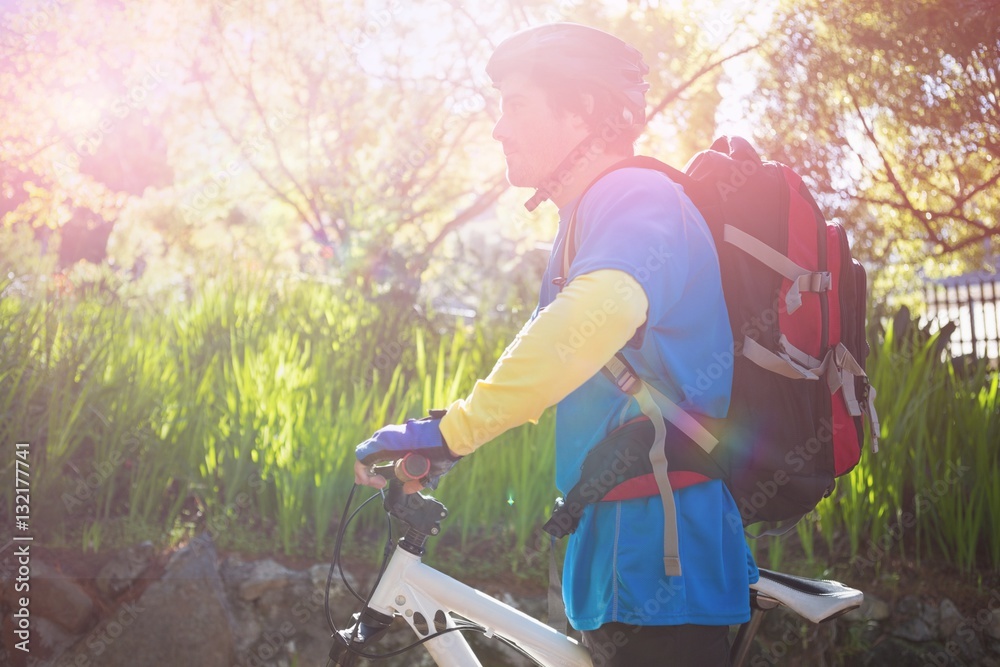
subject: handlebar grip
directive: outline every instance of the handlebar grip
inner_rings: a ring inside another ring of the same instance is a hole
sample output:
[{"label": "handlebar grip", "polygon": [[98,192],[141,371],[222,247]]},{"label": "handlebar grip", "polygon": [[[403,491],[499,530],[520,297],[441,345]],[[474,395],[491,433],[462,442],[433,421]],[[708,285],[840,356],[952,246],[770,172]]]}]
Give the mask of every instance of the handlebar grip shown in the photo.
[{"label": "handlebar grip", "polygon": [[430,460],[426,457],[422,455],[410,452],[396,462],[394,467],[396,478],[404,482],[423,479],[430,471]]}]

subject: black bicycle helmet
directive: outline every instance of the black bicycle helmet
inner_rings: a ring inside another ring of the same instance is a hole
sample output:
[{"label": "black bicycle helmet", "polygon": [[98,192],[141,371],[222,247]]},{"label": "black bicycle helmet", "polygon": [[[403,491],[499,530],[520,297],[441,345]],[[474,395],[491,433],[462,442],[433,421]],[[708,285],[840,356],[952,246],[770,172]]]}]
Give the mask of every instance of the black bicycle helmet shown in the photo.
[{"label": "black bicycle helmet", "polygon": [[[614,119],[617,127],[623,121],[631,128],[641,128],[645,123],[645,93],[650,86],[643,79],[649,70],[639,51],[613,35],[597,29],[573,23],[553,23],[523,30],[505,39],[496,49],[486,66],[486,72],[496,86],[510,72],[524,73],[530,76],[555,77],[569,81],[580,81],[592,83],[606,90],[622,104],[620,117]],[[542,184],[524,206],[531,212],[542,202],[550,197],[549,186]],[[574,163],[574,154],[595,139],[598,130],[567,155],[553,174],[563,172]]]},{"label": "black bicycle helmet", "polygon": [[509,72],[541,73],[592,82],[608,90],[622,101],[625,109],[631,112],[633,124],[639,126],[645,123],[645,93],[650,86],[643,79],[649,70],[639,51],[616,37],[601,30],[574,23],[553,23],[523,30],[507,38],[498,46],[486,66],[487,73],[493,82],[497,83]]}]

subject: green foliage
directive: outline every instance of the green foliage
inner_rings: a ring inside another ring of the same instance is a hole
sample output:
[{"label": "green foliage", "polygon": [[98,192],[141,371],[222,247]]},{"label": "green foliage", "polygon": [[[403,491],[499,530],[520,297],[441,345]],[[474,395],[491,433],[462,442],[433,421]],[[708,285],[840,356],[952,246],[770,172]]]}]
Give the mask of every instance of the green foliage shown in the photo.
[{"label": "green foliage", "polygon": [[[322,284],[270,279],[267,275],[235,275],[206,280],[194,299],[167,299],[155,310],[108,299],[98,292],[50,294],[34,300],[9,293],[0,302],[0,434],[7,441],[32,442],[35,497],[47,499],[37,508],[39,525],[61,538],[75,525],[92,549],[109,540],[115,522],[132,532],[153,526],[162,538],[205,529],[222,538],[236,526],[269,531],[287,554],[311,544],[319,556],[329,545],[329,530],[353,480],[353,447],[382,425],[425,414],[430,407],[447,406],[490,368],[508,336],[501,329],[474,330],[448,319],[428,319],[387,302],[376,305]],[[542,509],[551,502],[552,447],[535,446],[524,432],[506,435],[511,447],[462,465],[475,489],[505,502],[512,493],[518,502],[503,509],[519,534],[543,512],[531,500],[544,488]],[[534,473],[512,484],[477,471],[502,465]],[[477,525],[479,506],[467,506],[468,521],[452,523],[453,530]],[[455,499],[474,488],[456,483],[441,492]],[[529,448],[546,453],[529,465],[532,458]],[[541,432],[551,440],[551,424]],[[541,474],[550,484],[537,484]]]},{"label": "green foliage", "polygon": [[968,573],[982,567],[1000,571],[1000,539],[991,528],[1000,520],[1000,498],[997,481],[1000,470],[1000,454],[994,445],[1000,441],[1000,397],[997,372],[988,375],[985,363],[963,375],[943,356],[938,334],[928,337],[921,331],[910,327],[901,341],[891,324],[869,360],[869,373],[877,394],[881,431],[878,453],[864,452],[860,466],[838,482],[836,493],[817,507],[815,522],[803,523],[798,529],[807,545],[816,532],[826,540],[828,558],[846,558],[859,570],[889,568],[893,560],[941,558]]},{"label": "green foliage", "polygon": [[[417,314],[385,302],[375,304],[324,284],[280,279],[264,274],[207,278],[194,297],[161,301],[156,310],[114,300],[97,290],[27,299],[8,290],[0,304],[0,438],[31,443],[34,498],[33,517],[49,543],[104,548],[138,535],[170,542],[206,529],[222,544],[277,548],[286,553],[329,554],[332,530],[353,481],[353,447],[382,425],[421,415],[462,396],[487,372],[514,331]],[[864,455],[861,463],[796,531],[809,563],[844,560],[861,570],[884,568],[895,559],[944,559],[964,571],[1000,567],[1000,533],[990,530],[1000,519],[1000,433],[1000,380],[983,366],[958,370],[944,359],[938,339],[912,327],[902,335],[890,325],[868,361],[881,418],[880,453]],[[554,421],[550,412],[536,425],[515,429],[461,462],[436,493],[453,510],[441,544],[509,548],[505,563],[515,571],[532,566],[537,532],[554,499]],[[383,525],[379,512],[362,513],[351,535],[368,537]],[[777,568],[789,550],[780,542],[757,556]]]}]

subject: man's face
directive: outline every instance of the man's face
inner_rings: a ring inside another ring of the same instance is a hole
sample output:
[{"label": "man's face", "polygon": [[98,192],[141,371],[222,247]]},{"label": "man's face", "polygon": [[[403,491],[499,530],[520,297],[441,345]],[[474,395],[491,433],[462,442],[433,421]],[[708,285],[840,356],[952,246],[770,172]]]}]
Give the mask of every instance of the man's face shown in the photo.
[{"label": "man's face", "polygon": [[501,95],[501,117],[494,128],[492,136],[502,144],[507,164],[507,178],[511,185],[525,187],[539,187],[552,173],[573,148],[589,135],[589,130],[581,117],[575,114],[555,111],[551,108],[545,91],[524,74],[509,74],[498,85]]}]

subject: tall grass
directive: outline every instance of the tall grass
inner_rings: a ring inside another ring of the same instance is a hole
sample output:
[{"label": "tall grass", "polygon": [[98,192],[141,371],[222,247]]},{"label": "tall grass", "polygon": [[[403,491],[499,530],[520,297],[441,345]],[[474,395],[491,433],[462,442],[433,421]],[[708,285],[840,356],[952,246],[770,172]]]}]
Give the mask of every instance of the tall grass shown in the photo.
[{"label": "tall grass", "polygon": [[[388,301],[369,301],[331,286],[259,275],[229,275],[204,281],[192,298],[163,301],[145,309],[96,295],[50,295],[33,301],[7,293],[0,300],[0,442],[31,441],[36,521],[50,541],[96,547],[141,533],[169,541],[196,530],[210,530],[219,540],[238,547],[246,534],[259,536],[258,546],[293,553],[327,554],[331,530],[353,482],[353,447],[380,427],[448,405],[488,371],[514,331],[430,317]],[[890,328],[875,347],[869,365],[882,423],[880,453],[869,455],[796,532],[809,560],[878,555],[876,566],[888,558],[944,558],[964,570],[1000,567],[1000,469],[1000,387],[983,366],[963,375],[938,356],[936,341],[897,340]],[[537,425],[512,430],[459,464],[435,493],[453,512],[444,529],[463,545],[488,537],[520,553],[548,513],[554,495],[554,419],[547,413]],[[359,519],[360,529],[379,526],[377,512]],[[775,547],[766,558],[776,566],[785,555]],[[9,484],[2,493],[10,504],[13,492]]]},{"label": "tall grass", "polygon": [[[472,328],[452,321],[429,320],[408,309],[367,302],[324,285],[233,275],[205,283],[194,299],[157,304],[157,311],[145,311],[85,295],[52,295],[31,303],[10,295],[0,300],[0,428],[5,442],[32,441],[37,496],[41,500],[52,539],[73,533],[94,549],[107,539],[109,523],[145,527],[163,536],[206,527],[224,540],[249,523],[266,532],[288,554],[309,545],[318,554],[328,546],[329,532],[353,481],[354,446],[384,424],[424,415],[430,407],[445,407],[490,368],[507,338],[506,332]],[[463,473],[440,490],[457,511],[447,527],[469,540],[476,531],[468,526],[497,524],[484,508],[502,507],[505,531],[520,536],[545,511],[527,506],[535,487],[542,486],[546,507],[551,500],[551,446],[535,447],[532,436],[507,434],[507,445],[462,464]],[[530,458],[535,474],[507,484],[507,471],[522,472],[515,462],[520,454]],[[497,498],[497,503],[463,502],[470,498]]]},{"label": "tall grass", "polygon": [[[942,358],[936,334],[926,341],[913,336],[897,340],[891,326],[873,350],[868,372],[877,391],[877,405],[881,420],[880,451],[876,454],[864,453],[861,464],[845,479],[840,480],[836,493],[817,507],[817,531],[823,536],[831,557],[840,554],[882,568],[894,558],[921,560],[928,557],[943,558],[967,573],[982,567],[1000,569],[1000,538],[992,528],[1000,524],[1000,398],[997,372],[988,373],[986,364],[971,365],[960,374],[950,360]],[[836,538],[846,539],[847,549],[837,549]]]}]

